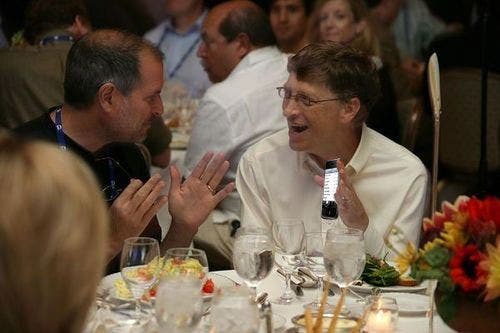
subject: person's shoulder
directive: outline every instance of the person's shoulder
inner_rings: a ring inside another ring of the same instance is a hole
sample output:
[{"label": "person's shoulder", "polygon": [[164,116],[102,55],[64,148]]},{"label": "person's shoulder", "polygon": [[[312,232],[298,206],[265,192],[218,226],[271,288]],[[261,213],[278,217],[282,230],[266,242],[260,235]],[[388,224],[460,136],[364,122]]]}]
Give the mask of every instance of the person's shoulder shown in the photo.
[{"label": "person's shoulder", "polygon": [[393,141],[381,134],[371,128],[367,128],[367,133],[371,147],[370,147],[376,155],[380,157],[381,160],[387,160],[387,162],[398,166],[400,169],[414,172],[418,174],[427,174],[426,168],[420,159],[405,147]]},{"label": "person's shoulder", "polygon": [[53,123],[50,119],[48,112],[38,117],[19,126],[12,131],[19,136],[34,139],[40,139],[50,141],[55,141],[55,128]]},{"label": "person's shoulder", "polygon": [[169,23],[169,19],[166,19],[160,23],[155,27],[145,33],[144,36],[145,39],[151,41],[149,42],[157,43],[161,37],[165,28]]},{"label": "person's shoulder", "polygon": [[255,144],[248,148],[246,152],[243,157],[243,159],[250,160],[259,160],[268,161],[274,157],[280,155],[285,151],[292,151],[289,147],[288,138],[288,128],[285,128],[266,137],[259,141]]}]

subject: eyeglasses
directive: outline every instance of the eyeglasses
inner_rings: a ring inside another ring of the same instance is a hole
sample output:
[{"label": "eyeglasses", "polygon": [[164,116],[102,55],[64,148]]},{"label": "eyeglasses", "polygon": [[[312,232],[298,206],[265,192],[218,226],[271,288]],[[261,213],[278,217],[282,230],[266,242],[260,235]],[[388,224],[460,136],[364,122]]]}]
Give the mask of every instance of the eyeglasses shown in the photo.
[{"label": "eyeglasses", "polygon": [[315,105],[319,103],[330,101],[341,100],[340,98],[336,98],[320,100],[314,100],[309,97],[309,96],[302,94],[298,93],[296,94],[292,94],[290,90],[284,87],[277,87],[278,94],[281,98],[286,99],[290,99],[294,98],[295,102],[304,107],[310,107]]},{"label": "eyeglasses", "polygon": [[117,198],[129,184],[132,178],[126,170],[121,166],[119,162],[114,159],[110,157],[106,157],[102,158],[95,158],[95,166],[97,173],[98,177],[103,185],[102,190],[104,197],[107,202],[111,202]]}]

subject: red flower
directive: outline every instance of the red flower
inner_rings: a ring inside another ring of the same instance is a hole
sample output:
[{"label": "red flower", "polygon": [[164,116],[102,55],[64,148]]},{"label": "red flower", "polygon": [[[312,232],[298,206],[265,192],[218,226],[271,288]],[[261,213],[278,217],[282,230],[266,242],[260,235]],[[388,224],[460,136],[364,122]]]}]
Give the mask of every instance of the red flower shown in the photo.
[{"label": "red flower", "polygon": [[487,257],[478,250],[477,246],[473,244],[470,244],[463,247],[457,247],[454,251],[454,255],[449,262],[450,274],[451,280],[464,291],[468,293],[471,292],[475,292],[480,290],[484,287],[487,276],[487,272],[480,268],[479,263]]}]

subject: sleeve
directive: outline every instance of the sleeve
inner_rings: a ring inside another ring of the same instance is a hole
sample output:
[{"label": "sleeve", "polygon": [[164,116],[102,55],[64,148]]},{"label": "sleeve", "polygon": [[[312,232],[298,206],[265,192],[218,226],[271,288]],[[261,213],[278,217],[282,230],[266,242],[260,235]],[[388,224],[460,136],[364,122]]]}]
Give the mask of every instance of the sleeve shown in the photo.
[{"label": "sleeve", "polygon": [[190,174],[196,165],[206,152],[221,152],[225,154],[227,159],[232,152],[233,138],[230,122],[226,110],[214,101],[204,98],[201,102],[194,118],[192,132],[187,149],[184,164],[184,168],[183,172],[184,176]]},{"label": "sleeve", "polygon": [[236,187],[241,199],[241,223],[242,227],[257,227],[271,230],[272,226],[270,202],[269,199],[269,194],[265,188],[264,179],[258,168],[258,164],[246,154],[245,154],[240,161],[236,176]]},{"label": "sleeve", "polygon": [[427,171],[422,167],[423,171],[418,174],[410,184],[403,199],[397,216],[393,223],[388,226],[386,230],[373,233],[370,237],[374,246],[368,252],[373,253],[379,257],[382,257],[389,253],[389,258],[394,258],[398,255],[385,244],[384,239],[387,239],[392,246],[400,252],[404,251],[408,242],[412,243],[418,249],[420,235],[422,227],[422,221],[428,199],[428,178]]}]

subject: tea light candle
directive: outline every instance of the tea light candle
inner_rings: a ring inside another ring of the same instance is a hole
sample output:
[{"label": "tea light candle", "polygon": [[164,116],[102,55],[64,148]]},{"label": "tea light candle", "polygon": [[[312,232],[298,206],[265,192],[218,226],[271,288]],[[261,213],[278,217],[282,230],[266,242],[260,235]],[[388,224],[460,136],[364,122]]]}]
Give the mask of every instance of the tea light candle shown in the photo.
[{"label": "tea light candle", "polygon": [[376,312],[374,311],[370,312],[368,316],[365,328],[365,331],[371,333],[389,333],[395,331],[391,320],[392,315],[390,311],[377,310]]}]

